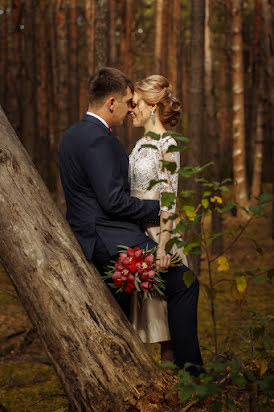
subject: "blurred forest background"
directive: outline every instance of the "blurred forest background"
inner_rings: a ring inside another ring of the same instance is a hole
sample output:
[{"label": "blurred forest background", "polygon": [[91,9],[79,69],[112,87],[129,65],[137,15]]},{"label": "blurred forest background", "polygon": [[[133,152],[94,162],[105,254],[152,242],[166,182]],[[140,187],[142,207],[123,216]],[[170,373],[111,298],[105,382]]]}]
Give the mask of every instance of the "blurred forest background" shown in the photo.
[{"label": "blurred forest background", "polygon": [[[234,164],[234,179],[238,179],[238,190],[242,204],[251,196],[259,194],[262,181],[271,182],[273,178],[273,131],[274,125],[273,37],[273,5],[267,0],[206,0],[205,4],[186,0],[68,0],[44,1],[2,0],[0,10],[1,39],[0,102],[7,116],[30,155],[51,192],[58,192],[57,177],[57,155],[59,142],[66,128],[81,118],[87,109],[87,84],[89,76],[102,65],[110,65],[119,68],[135,81],[151,74],[160,73],[169,78],[176,94],[183,104],[183,114],[178,130],[191,138],[191,153],[184,157],[184,162],[200,164],[213,159],[215,163],[214,178],[232,177]],[[130,150],[141,132],[133,130],[129,119],[126,126],[115,131]]]},{"label": "blurred forest background", "polygon": [[[190,138],[190,150],[183,153],[182,165],[197,166],[213,161],[215,166],[206,169],[207,177],[212,180],[232,179],[232,199],[244,206],[251,205],[253,196],[258,197],[264,188],[273,192],[274,170],[274,4],[269,0],[88,0],[0,0],[0,104],[59,206],[63,207],[63,197],[58,174],[58,147],[64,131],[83,116],[87,108],[87,84],[90,75],[101,66],[108,65],[119,68],[135,81],[159,72],[170,80],[176,95],[182,103],[183,112],[177,131]],[[48,359],[43,352],[36,332],[29,321],[4,270],[0,267],[0,301],[2,309],[0,316],[0,355],[2,388],[0,392],[0,407],[2,401],[10,411],[67,411],[67,402]],[[245,297],[233,296],[229,284],[218,294],[218,333],[220,340],[220,351],[239,350],[242,354],[248,351],[247,332],[239,326],[248,310],[256,309],[264,315],[270,314],[273,303],[272,290],[264,284],[248,285],[249,299],[246,303],[246,311],[241,308]],[[231,267],[231,279],[245,267],[269,267],[273,262],[273,242],[274,227],[272,218],[272,226],[266,219],[252,224],[239,244],[233,246],[226,254]],[[200,340],[209,350],[203,354],[205,360],[211,359],[213,350],[212,329],[208,307],[208,296],[202,292],[199,307]],[[143,131],[133,128],[129,118],[124,126],[115,128],[115,132],[130,151]],[[220,232],[222,223],[228,229],[235,230],[240,221],[231,216],[222,219],[220,214],[213,215],[213,231]],[[214,252],[220,254],[228,242],[225,238]],[[207,272],[202,256],[202,275]],[[192,179],[191,188],[195,190],[195,183]]]}]

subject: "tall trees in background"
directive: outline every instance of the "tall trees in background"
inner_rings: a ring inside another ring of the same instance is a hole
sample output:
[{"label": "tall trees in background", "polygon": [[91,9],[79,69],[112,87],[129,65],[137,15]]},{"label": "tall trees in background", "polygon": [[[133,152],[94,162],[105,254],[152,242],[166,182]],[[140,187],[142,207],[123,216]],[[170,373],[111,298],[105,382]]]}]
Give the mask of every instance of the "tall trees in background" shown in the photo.
[{"label": "tall trees in background", "polygon": [[232,3],[232,48],[232,77],[233,99],[233,162],[234,184],[234,192],[235,200],[242,205],[247,205],[248,200],[246,176],[246,162],[245,139],[244,101],[244,87],[243,76],[244,72],[243,61],[243,50],[242,27],[242,0],[233,0]]},{"label": "tall trees in background", "polygon": [[[204,132],[204,34],[205,12],[205,0],[201,0],[198,2],[192,2],[191,11],[191,55],[190,66],[189,89],[189,110],[188,123],[189,121],[188,134],[190,139],[191,149],[188,154],[188,162],[190,166],[196,166],[202,163],[202,151]],[[192,256],[192,268],[198,275],[200,271],[200,256]],[[193,179],[191,182],[191,187],[199,196],[197,184]],[[196,226],[196,232],[200,234],[200,228]]]},{"label": "tall trees in background", "polygon": [[162,23],[163,19],[163,0],[156,0],[155,24],[155,35],[154,56],[154,64],[155,74],[160,74],[161,72],[162,54],[162,43],[163,37],[162,33],[163,27]]},{"label": "tall trees in background", "polygon": [[95,10],[95,17],[94,28],[95,32],[94,41],[94,69],[95,71],[101,67],[108,65],[109,41],[108,31],[109,25],[109,9],[108,0],[97,0]]},{"label": "tall trees in background", "polygon": [[[198,2],[188,2],[184,0],[141,0],[137,2],[130,0],[58,0],[30,1],[14,0],[1,0],[0,13],[1,40],[0,83],[0,99],[10,120],[19,133],[21,139],[50,187],[55,189],[57,149],[59,141],[65,129],[83,115],[87,106],[87,80],[96,68],[109,63],[120,68],[134,80],[155,73],[161,73],[169,78],[178,98],[183,96],[184,120],[184,133],[189,135],[196,134],[193,130],[199,122],[196,104],[189,106],[188,101],[198,91],[193,86],[193,73],[200,69],[190,64],[190,49],[196,41],[190,14],[190,5],[196,8]],[[270,170],[273,128],[273,60],[272,7],[269,0],[257,0],[253,2],[245,2],[243,21],[241,15],[241,0],[221,2],[212,0],[212,11],[208,28],[212,46],[205,51],[214,52],[211,62],[211,69],[206,71],[203,86],[207,96],[206,105],[200,112],[211,111],[206,116],[205,123],[212,132],[209,140],[213,142],[209,158],[216,157],[212,150],[220,144],[221,170],[223,177],[230,173],[234,163],[235,197],[242,203],[246,203],[249,195],[248,190],[252,181],[251,195],[258,195],[261,189],[262,173],[270,180]],[[134,144],[131,128],[119,129],[119,135],[129,148]],[[243,95],[251,97],[251,87],[255,91],[244,108]],[[193,140],[190,158],[198,150]],[[233,136],[234,158],[233,163],[230,157]],[[245,159],[245,144],[248,150],[248,159]],[[215,110],[210,102],[214,103],[216,97],[217,103]],[[234,108],[232,126],[232,95]],[[250,23],[254,18],[256,22],[255,26]],[[246,179],[246,162],[248,178]],[[216,177],[219,173],[215,167]],[[219,128],[219,136],[215,133]]]},{"label": "tall trees in background", "polygon": [[[211,177],[214,181],[218,181],[220,178],[220,146],[218,124],[217,117],[216,96],[214,84],[213,61],[213,35],[210,24],[212,17],[212,0],[205,0],[205,40],[204,44],[205,48],[205,69],[204,76],[205,82],[204,82],[206,117],[206,135],[204,137],[207,144],[203,146],[206,147],[205,152],[206,162],[214,161],[214,163],[210,170]],[[222,215],[214,209],[212,213],[212,229],[213,233],[218,233],[222,232]],[[213,241],[212,248],[214,253],[221,254],[222,250],[222,236]]]}]

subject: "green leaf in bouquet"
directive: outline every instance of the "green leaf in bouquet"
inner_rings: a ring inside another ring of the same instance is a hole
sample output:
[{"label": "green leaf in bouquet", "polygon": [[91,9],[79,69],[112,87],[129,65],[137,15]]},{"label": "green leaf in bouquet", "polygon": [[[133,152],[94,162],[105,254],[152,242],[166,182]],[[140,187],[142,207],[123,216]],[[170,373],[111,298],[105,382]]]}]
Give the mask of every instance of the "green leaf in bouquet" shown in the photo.
[{"label": "green leaf in bouquet", "polygon": [[135,278],[134,282],[136,290],[139,292],[141,291],[138,284],[138,277],[135,276]]}]

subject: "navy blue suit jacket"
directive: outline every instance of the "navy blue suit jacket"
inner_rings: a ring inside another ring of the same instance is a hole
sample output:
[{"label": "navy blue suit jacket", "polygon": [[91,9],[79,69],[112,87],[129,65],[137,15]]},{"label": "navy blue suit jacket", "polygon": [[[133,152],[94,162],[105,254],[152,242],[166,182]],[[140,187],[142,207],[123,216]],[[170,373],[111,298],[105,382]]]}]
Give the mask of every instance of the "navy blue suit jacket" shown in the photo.
[{"label": "navy blue suit jacket", "polygon": [[128,181],[128,155],[124,146],[104,124],[93,116],[85,115],[83,119],[68,129],[65,133],[59,148],[59,163],[61,178],[67,205],[67,219],[88,260],[92,259],[97,235],[102,240],[111,256],[118,252],[117,245],[134,246],[145,241],[146,237],[139,225],[138,222],[148,222],[159,223],[159,202],[154,200],[141,200],[130,196],[130,189]]}]

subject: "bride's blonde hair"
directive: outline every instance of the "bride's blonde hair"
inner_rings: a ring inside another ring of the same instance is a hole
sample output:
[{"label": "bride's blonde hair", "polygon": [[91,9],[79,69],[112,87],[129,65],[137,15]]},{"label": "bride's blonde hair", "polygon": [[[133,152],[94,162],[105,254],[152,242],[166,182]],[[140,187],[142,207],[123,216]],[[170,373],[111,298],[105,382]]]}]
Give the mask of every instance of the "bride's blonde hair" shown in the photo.
[{"label": "bride's blonde hair", "polygon": [[156,104],[159,109],[159,117],[161,122],[165,125],[175,126],[179,119],[181,112],[180,102],[172,95],[172,88],[170,83],[168,79],[161,75],[152,75],[136,83],[135,87],[135,91],[141,94],[143,100],[149,105]]}]

